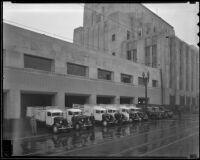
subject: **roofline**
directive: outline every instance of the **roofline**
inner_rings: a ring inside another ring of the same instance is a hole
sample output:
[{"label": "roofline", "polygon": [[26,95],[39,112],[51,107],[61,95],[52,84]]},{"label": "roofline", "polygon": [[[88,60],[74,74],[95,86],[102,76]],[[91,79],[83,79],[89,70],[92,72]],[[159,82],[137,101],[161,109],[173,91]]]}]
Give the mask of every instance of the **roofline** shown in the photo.
[{"label": "roofline", "polygon": [[160,19],[172,28],[174,29],[174,27],[167,22],[162,18],[148,8],[141,3],[141,6],[146,9],[148,10],[154,15]]}]

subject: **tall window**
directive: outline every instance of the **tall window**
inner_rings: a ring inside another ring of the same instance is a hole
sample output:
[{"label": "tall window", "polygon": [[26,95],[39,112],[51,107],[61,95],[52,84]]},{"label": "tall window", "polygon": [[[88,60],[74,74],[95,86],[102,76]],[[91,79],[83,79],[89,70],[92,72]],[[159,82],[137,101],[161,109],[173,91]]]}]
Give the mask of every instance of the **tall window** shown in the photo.
[{"label": "tall window", "polygon": [[138,77],[138,84],[140,85],[144,85],[144,82],[142,77]]},{"label": "tall window", "polygon": [[98,79],[111,80],[112,80],[112,79],[113,75],[112,77],[113,73],[110,71],[99,69],[98,69]]},{"label": "tall window", "polygon": [[156,68],[157,66],[157,45],[153,45],[152,48],[152,67]]},{"label": "tall window", "polygon": [[175,96],[170,95],[170,104],[173,105],[175,104]]},{"label": "tall window", "polygon": [[69,63],[67,63],[67,74],[75,75],[80,76],[85,76],[85,78],[88,74],[88,67],[80,65]]},{"label": "tall window", "polygon": [[145,47],[145,65],[150,66],[150,46],[146,46],[148,47]]},{"label": "tall window", "polygon": [[127,50],[127,60],[131,60],[132,59],[131,52],[130,50]]},{"label": "tall window", "polygon": [[127,40],[131,39],[130,38],[130,31],[127,31]]},{"label": "tall window", "polygon": [[112,34],[112,41],[115,41],[116,39],[115,34]]},{"label": "tall window", "polygon": [[26,55],[25,53],[24,58],[24,68],[30,68],[40,70],[48,71],[52,71],[53,67],[52,69],[53,60],[41,57],[34,56],[30,55]]},{"label": "tall window", "polygon": [[130,75],[125,74],[121,74],[121,82],[126,83],[132,83],[132,76]]},{"label": "tall window", "polygon": [[152,87],[158,87],[158,81],[156,80],[152,80]]},{"label": "tall window", "polygon": [[137,49],[133,49],[132,51],[133,55],[133,62],[137,62]]},{"label": "tall window", "polygon": [[180,96],[180,105],[185,105],[185,96]]}]

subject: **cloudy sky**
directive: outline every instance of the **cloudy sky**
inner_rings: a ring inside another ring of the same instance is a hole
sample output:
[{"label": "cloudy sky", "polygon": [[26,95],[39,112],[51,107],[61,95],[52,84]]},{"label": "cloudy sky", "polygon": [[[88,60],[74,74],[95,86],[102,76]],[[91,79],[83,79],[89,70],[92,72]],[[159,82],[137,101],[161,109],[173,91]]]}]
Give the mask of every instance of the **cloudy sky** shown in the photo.
[{"label": "cloudy sky", "polygon": [[[3,18],[5,22],[40,32],[44,31],[56,37],[59,37],[67,41],[72,42],[73,40],[73,29],[83,25],[83,11],[84,5],[79,3],[73,4],[17,4],[13,4],[9,2],[3,2]],[[175,28],[175,34],[181,39],[190,44],[192,44],[197,47],[197,44],[199,41],[197,34],[199,31],[197,24],[199,21],[197,14],[199,10],[199,3],[193,4],[186,3],[172,4],[168,3],[164,4],[143,4],[152,11],[157,14]]]}]

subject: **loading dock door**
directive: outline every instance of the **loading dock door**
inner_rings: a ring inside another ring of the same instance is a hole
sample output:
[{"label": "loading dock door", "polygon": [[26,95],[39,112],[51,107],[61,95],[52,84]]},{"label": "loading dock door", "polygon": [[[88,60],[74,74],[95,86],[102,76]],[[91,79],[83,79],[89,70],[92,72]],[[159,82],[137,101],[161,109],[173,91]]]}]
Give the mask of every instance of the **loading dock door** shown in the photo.
[{"label": "loading dock door", "polygon": [[129,97],[120,97],[120,104],[133,104],[133,98]]},{"label": "loading dock door", "polygon": [[33,93],[35,94],[27,93],[22,93],[21,96],[21,117],[24,118],[26,117],[26,107],[29,106],[51,106],[53,101],[52,102],[54,95],[44,94],[39,94]]},{"label": "loading dock door", "polygon": [[113,104],[114,102],[114,97],[98,96],[97,97],[97,104]]},{"label": "loading dock door", "polygon": [[67,94],[69,95],[65,95],[65,105],[66,107],[70,107],[70,109],[73,105],[74,104],[83,104],[81,105],[86,104],[90,103],[89,102],[89,96],[87,95],[71,95]]}]

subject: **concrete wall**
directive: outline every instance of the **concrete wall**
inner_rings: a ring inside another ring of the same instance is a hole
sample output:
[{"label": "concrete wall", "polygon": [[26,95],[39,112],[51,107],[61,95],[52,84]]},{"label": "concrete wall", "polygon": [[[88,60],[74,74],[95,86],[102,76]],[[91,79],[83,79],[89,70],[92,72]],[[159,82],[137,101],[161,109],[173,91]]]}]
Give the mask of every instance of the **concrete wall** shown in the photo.
[{"label": "concrete wall", "polygon": [[[137,103],[137,97],[144,97],[144,86],[138,86],[138,77],[142,77],[142,72],[150,71],[150,82],[153,79],[158,80],[159,86],[153,89],[151,83],[148,84],[148,94],[150,98],[150,103],[161,104],[160,77],[160,73],[158,69],[146,67],[140,64],[133,63],[123,59],[99,52],[90,51],[76,45],[40,34],[3,23],[3,48],[5,52],[5,57],[6,63],[3,70],[4,74],[3,89],[8,92],[7,97],[8,103],[5,112],[5,118],[20,118],[20,112],[21,103],[20,94],[23,92],[35,92],[39,93],[54,94],[54,104],[64,106],[64,96],[66,93],[83,94],[90,95],[89,103],[96,104],[96,95],[108,95],[116,97],[114,98],[117,103],[120,96],[127,97],[135,97]],[[24,54],[35,55],[35,56],[44,57],[52,59],[55,65],[53,72],[41,71],[32,69],[24,68]],[[68,62],[85,65],[89,67],[89,77],[83,77],[67,75],[67,70],[66,63]],[[114,81],[98,80],[97,77],[97,72],[98,68],[114,71]],[[133,84],[125,84],[119,81],[121,73],[129,74],[133,76]]]}]

